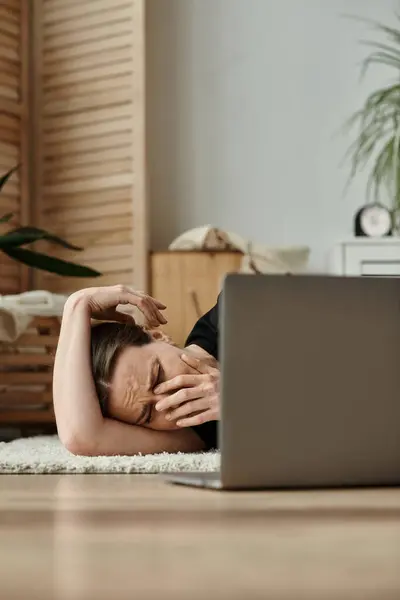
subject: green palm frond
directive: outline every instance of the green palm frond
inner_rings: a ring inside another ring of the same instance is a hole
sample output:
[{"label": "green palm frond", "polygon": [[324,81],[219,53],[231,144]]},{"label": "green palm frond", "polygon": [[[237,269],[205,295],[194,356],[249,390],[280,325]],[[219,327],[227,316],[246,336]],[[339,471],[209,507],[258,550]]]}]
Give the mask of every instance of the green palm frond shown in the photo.
[{"label": "green palm frond", "polygon": [[369,67],[374,64],[379,65],[383,65],[387,66],[391,68],[400,69],[400,57],[391,52],[381,50],[373,52],[370,56],[365,59],[362,64],[361,76],[365,75]]},{"label": "green palm frond", "polygon": [[13,213],[8,213],[4,215],[0,218],[0,224],[3,223],[9,222],[13,217],[14,216]]},{"label": "green palm frond", "polygon": [[18,170],[19,166],[16,166],[9,170],[7,173],[0,177],[0,192],[4,186],[15,171]]},{"label": "green palm frond", "polygon": [[[70,250],[81,251],[81,248],[71,244],[58,236],[36,227],[25,226],[12,229],[4,234],[0,234],[0,252],[2,252],[14,260],[31,267],[64,276],[75,277],[99,277],[101,273],[88,267],[43,254],[23,247],[29,244],[42,240],[49,242]],[[15,167],[4,175],[0,177],[0,192],[12,175],[19,167]],[[11,212],[0,217],[0,224],[9,223],[14,216]]]},{"label": "green palm frond", "polygon": [[79,251],[83,251],[80,247],[73,245],[57,236],[46,231],[35,227],[21,227],[8,231],[7,233],[0,237],[0,248],[21,246],[41,240],[45,240],[70,250]]},{"label": "green palm frond", "polygon": [[3,252],[11,258],[15,259],[28,266],[41,270],[63,276],[87,278],[88,277],[97,277],[101,275],[100,273],[88,267],[83,266],[67,261],[49,256],[38,252],[23,248],[17,247],[11,248],[4,248]]},{"label": "green palm frond", "polygon": [[367,194],[369,198],[373,196],[375,201],[382,201],[382,191],[388,192],[393,208],[400,208],[400,30],[366,19],[360,19],[372,26],[373,30],[384,37],[385,41],[365,41],[361,43],[373,50],[363,61],[361,67],[361,76],[363,76],[371,66],[385,66],[392,70],[394,75],[394,82],[390,85],[372,92],[365,101],[362,107],[353,114],[345,123],[345,131],[350,132],[354,137],[353,141],[349,147],[346,156],[350,161],[349,183],[353,180],[357,173],[366,168],[370,170],[367,185]]}]

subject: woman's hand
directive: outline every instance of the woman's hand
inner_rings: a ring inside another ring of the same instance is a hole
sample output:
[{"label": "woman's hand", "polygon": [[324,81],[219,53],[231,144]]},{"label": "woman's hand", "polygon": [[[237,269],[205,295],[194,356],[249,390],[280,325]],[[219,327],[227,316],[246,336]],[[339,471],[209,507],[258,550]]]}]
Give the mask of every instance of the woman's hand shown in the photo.
[{"label": "woman's hand", "polygon": [[187,346],[186,350],[188,350],[188,354],[197,358],[204,364],[215,368],[219,369],[219,364],[217,360],[210,354],[205,350],[199,346],[194,344],[190,344],[192,345]]},{"label": "woman's hand", "polygon": [[220,420],[220,397],[219,393],[220,383],[220,374],[219,369],[206,364],[200,359],[184,354],[181,359],[188,365],[197,371],[197,373],[178,376],[157,386],[154,391],[156,395],[170,395],[160,400],[156,405],[157,411],[168,411],[166,416],[167,420],[177,420],[178,427],[192,427],[213,420]]},{"label": "woman's hand", "polygon": [[167,321],[159,310],[163,310],[167,307],[157,300],[141,291],[136,291],[129,287],[122,285],[114,285],[116,286],[93,287],[80,290],[71,295],[67,300],[67,304],[73,304],[77,301],[83,301],[90,311],[90,316],[95,319],[100,320],[110,320],[124,322],[135,322],[133,316],[118,311],[116,306],[121,305],[135,306],[142,312],[146,319],[147,323],[150,327],[157,327],[161,324],[166,324]]}]

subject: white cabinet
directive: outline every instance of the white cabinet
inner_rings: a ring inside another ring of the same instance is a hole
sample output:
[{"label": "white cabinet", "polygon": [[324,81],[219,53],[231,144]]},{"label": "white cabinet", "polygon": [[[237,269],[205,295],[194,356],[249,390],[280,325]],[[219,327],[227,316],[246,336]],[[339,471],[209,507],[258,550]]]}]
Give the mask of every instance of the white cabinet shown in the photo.
[{"label": "white cabinet", "polygon": [[338,244],[334,249],[332,267],[333,273],[339,275],[358,276],[377,276],[396,277],[400,276],[400,238],[385,238],[381,239],[361,238],[356,238]]}]

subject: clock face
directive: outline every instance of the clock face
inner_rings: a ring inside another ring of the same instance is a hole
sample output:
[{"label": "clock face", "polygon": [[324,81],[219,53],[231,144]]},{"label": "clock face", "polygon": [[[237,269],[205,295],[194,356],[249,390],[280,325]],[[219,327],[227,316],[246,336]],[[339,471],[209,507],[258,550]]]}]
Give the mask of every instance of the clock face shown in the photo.
[{"label": "clock face", "polygon": [[367,236],[376,237],[381,237],[386,235],[390,232],[392,224],[390,212],[385,207],[377,205],[372,205],[364,208],[360,217],[360,226]]}]

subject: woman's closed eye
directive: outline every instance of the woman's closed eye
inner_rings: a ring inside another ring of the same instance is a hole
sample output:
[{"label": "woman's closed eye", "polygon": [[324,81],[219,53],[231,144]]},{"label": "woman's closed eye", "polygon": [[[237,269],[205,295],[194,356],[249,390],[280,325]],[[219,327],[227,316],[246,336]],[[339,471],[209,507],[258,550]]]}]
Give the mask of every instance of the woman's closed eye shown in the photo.
[{"label": "woman's closed eye", "polygon": [[164,371],[160,362],[157,363],[157,368],[156,375],[154,379],[152,389],[154,390],[158,385],[164,381]]},{"label": "woman's closed eye", "polygon": [[[143,418],[142,424],[147,425],[151,422],[154,413],[155,401],[152,401],[148,403],[145,414]],[[163,370],[160,362],[157,362],[156,372],[152,384],[152,388],[155,389],[164,379],[163,374]]]},{"label": "woman's closed eye", "polygon": [[152,403],[147,404],[146,415],[143,422],[143,425],[148,425],[151,421],[153,416],[153,412],[154,404]]}]

